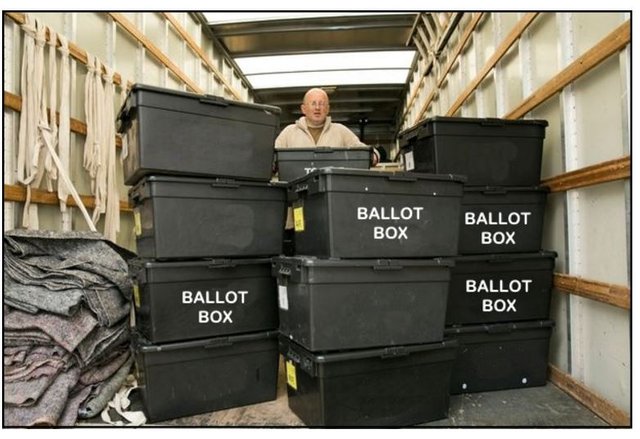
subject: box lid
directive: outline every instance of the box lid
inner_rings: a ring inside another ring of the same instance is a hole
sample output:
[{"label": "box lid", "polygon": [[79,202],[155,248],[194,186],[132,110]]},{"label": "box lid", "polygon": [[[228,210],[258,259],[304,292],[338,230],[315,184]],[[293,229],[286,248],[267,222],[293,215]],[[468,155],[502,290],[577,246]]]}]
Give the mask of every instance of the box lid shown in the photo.
[{"label": "box lid", "polygon": [[489,324],[456,326],[446,327],[444,333],[446,335],[485,333],[492,334],[497,334],[510,333],[516,331],[520,331],[532,329],[547,328],[553,328],[556,323],[552,320],[538,320],[536,321],[531,321],[513,322]]},{"label": "box lid", "polygon": [[133,343],[136,349],[143,353],[163,352],[197,348],[210,349],[230,346],[237,343],[273,339],[278,336],[278,330],[269,331],[227,336],[185,341],[160,344],[153,344],[138,333],[133,333],[132,336]]},{"label": "box lid", "polygon": [[[478,136],[499,136],[503,134],[512,137],[544,137],[544,130],[548,125],[548,121],[539,119],[520,119],[516,120],[496,118],[481,118],[459,117],[436,116],[424,120],[417,124],[399,133],[399,138],[401,146],[403,146],[415,138],[422,138],[437,135]],[[508,133],[503,131],[508,129]]]},{"label": "box lid", "polygon": [[[394,346],[369,349],[362,349],[349,351],[330,353],[317,353],[305,352],[309,358],[311,358],[313,362],[323,364],[341,362],[371,358],[390,358],[407,356],[416,353],[446,349],[457,349],[459,345],[457,340],[445,340],[441,342],[423,344]],[[296,346],[297,348],[306,350],[306,349]]]},{"label": "box lid", "polygon": [[466,176],[451,174],[434,174],[407,172],[403,171],[382,172],[371,170],[353,168],[335,167],[324,167],[315,170],[304,176],[298,178],[288,183],[293,185],[310,180],[316,177],[327,176],[372,177],[370,178],[385,179],[395,181],[404,181],[408,182],[421,180],[438,181],[450,181],[462,183],[466,182]]},{"label": "box lid", "polygon": [[[282,194],[269,197],[285,200],[287,184],[283,182],[259,182],[221,178],[205,178],[179,177],[159,175],[151,175],[142,179],[134,186],[129,189],[128,194],[130,200],[135,204],[153,195],[150,186],[158,186],[174,188],[172,196],[178,196],[178,192],[185,192],[179,196],[188,196],[194,198],[212,198],[209,188],[228,189],[230,190],[243,188],[264,189],[276,188],[282,190]],[[186,191],[180,191],[179,187],[186,187]],[[156,192],[155,196],[163,196]]]},{"label": "box lid", "polygon": [[271,112],[275,114],[280,114],[282,110],[278,107],[269,105],[235,101],[226,99],[220,96],[175,90],[151,85],[136,83],[131,88],[129,91],[129,95],[141,91],[145,91],[155,93],[160,93],[164,95],[168,95],[177,96],[200,100],[204,98],[212,101],[210,102],[219,102],[225,105],[230,105],[263,110]]},{"label": "box lid", "polygon": [[524,260],[537,259],[555,259],[558,254],[554,251],[545,251],[543,250],[538,252],[524,253],[487,254],[475,255],[455,256],[451,258],[456,262],[474,262],[507,263]]},{"label": "box lid", "polygon": [[262,266],[270,268],[271,264],[271,258],[256,258],[238,259],[222,258],[181,261],[158,261],[138,258],[129,262],[130,275],[135,281],[141,283],[158,283],[171,282],[194,281],[204,279],[218,279],[239,277],[234,268],[246,268],[240,272],[247,276],[247,268],[254,266]]},{"label": "box lid", "polygon": [[306,147],[275,147],[276,152],[302,152],[325,153],[329,153],[341,151],[372,151],[372,146],[359,146],[357,147],[312,147],[314,148]]},{"label": "box lid", "polygon": [[519,192],[534,192],[547,193],[550,191],[548,186],[464,186],[464,193],[479,193],[487,195],[496,195]]},{"label": "box lid", "polygon": [[299,256],[279,256],[272,258],[274,263],[307,267],[337,268],[360,267],[367,267],[392,270],[394,269],[401,269],[405,267],[450,267],[454,266],[454,260],[446,258],[422,259],[330,259],[318,258],[314,256],[307,256],[301,255]]}]

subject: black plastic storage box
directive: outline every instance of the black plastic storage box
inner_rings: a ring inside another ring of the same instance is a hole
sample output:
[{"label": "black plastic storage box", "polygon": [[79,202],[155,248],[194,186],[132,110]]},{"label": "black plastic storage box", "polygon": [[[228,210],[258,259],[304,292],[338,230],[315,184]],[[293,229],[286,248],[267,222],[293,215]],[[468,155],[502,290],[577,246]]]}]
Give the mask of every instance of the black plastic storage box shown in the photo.
[{"label": "black plastic storage box", "polygon": [[286,207],[286,190],[285,185],[232,180],[155,176],[146,177],[129,191],[129,199],[134,208],[134,223],[138,255],[143,258],[162,259],[179,259],[212,257],[269,256],[281,254]]},{"label": "black plastic storage box", "polygon": [[460,347],[459,354],[454,367],[451,379],[451,394],[470,393],[519,388],[542,386],[546,384],[547,377],[549,342],[554,323],[550,320],[503,323],[450,327],[445,330],[446,339],[458,340]]},{"label": "black plastic storage box", "polygon": [[446,316],[446,326],[531,320],[549,319],[550,302],[556,253],[542,251],[537,253],[515,254],[499,254],[464,256],[454,257],[455,265],[452,269]]},{"label": "black plastic storage box", "polygon": [[487,118],[438,117],[428,119],[413,127],[400,133],[399,138],[405,169],[420,172],[445,174],[450,173],[467,175],[469,185],[523,186],[531,186],[540,184],[540,177],[543,141],[548,124],[547,120],[511,120]]},{"label": "black plastic storage box", "polygon": [[465,187],[461,212],[459,242],[459,253],[463,255],[468,254],[516,253],[536,252],[541,250],[544,213],[548,191],[547,187]]},{"label": "black plastic storage box", "polygon": [[276,399],[278,367],[278,344],[276,331],[256,333],[166,344],[152,344],[138,336],[133,338],[133,345],[135,350],[137,379],[142,391],[143,405],[149,421],[154,422],[268,401]]},{"label": "black plastic storage box", "polygon": [[464,180],[462,176],[422,174],[401,172],[387,173],[375,171],[334,168],[322,168],[289,183],[293,200],[293,214],[295,226],[295,246],[297,254],[336,258],[420,258],[457,255],[458,250],[458,222]]},{"label": "black plastic storage box", "polygon": [[136,330],[152,343],[161,343],[278,329],[278,314],[276,281],[271,275],[271,259],[259,259],[230,259],[166,262],[135,260],[130,263],[130,270],[134,285],[134,297]]},{"label": "black plastic storage box", "polygon": [[338,427],[343,426],[409,426],[447,417],[449,406],[449,387],[452,368],[458,349],[456,341],[427,344],[323,354],[313,354],[291,341],[280,336],[280,349],[285,361],[288,400],[289,408],[308,426]]},{"label": "black plastic storage box", "polygon": [[227,100],[221,97],[191,93],[137,84],[132,87],[117,117],[118,131],[126,135],[128,143],[128,154],[124,161],[124,176],[126,184],[133,185],[145,175],[154,174],[205,176],[218,176],[265,181],[270,180],[272,171],[273,146],[280,117],[280,109],[276,107]]},{"label": "black plastic storage box", "polygon": [[280,332],[312,352],[352,349],[442,341],[450,274],[451,261],[442,259],[424,260],[336,260],[300,256],[274,258],[274,274],[278,280]]},{"label": "black plastic storage box", "polygon": [[340,167],[362,169],[369,169],[372,151],[371,147],[336,148],[328,147],[320,147],[316,148],[275,148],[278,168],[278,179],[281,181],[291,181],[307,174],[318,168],[327,167]]}]

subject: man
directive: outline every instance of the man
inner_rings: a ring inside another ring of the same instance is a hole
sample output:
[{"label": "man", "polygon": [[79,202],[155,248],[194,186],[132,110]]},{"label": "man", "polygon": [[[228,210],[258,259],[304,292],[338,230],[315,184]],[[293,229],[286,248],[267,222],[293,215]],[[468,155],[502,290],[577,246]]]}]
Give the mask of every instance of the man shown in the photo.
[{"label": "man", "polygon": [[[298,148],[305,147],[352,147],[365,146],[352,131],[342,124],[332,122],[329,113],[330,108],[328,94],[320,88],[312,88],[306,92],[300,108],[303,114],[295,123],[285,127],[275,141],[275,146],[279,148],[294,147]],[[285,225],[284,254],[289,255],[294,254],[293,234],[293,219],[292,210],[289,206]],[[379,159],[379,153],[373,148],[372,165],[378,164]]]},{"label": "man", "polygon": [[328,114],[330,109],[328,94],[320,88],[312,88],[306,92],[300,108],[303,114],[295,123],[285,127],[275,141],[275,147],[350,147],[365,146],[352,131],[342,124],[331,122],[331,118]]}]

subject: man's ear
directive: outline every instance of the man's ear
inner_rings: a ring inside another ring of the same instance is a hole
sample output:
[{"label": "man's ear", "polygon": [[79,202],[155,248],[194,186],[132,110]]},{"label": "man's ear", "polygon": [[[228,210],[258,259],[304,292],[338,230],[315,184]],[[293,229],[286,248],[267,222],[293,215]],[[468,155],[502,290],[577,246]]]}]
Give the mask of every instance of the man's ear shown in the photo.
[{"label": "man's ear", "polygon": [[300,109],[303,115],[305,115],[305,113],[304,104],[301,104],[300,107]]}]

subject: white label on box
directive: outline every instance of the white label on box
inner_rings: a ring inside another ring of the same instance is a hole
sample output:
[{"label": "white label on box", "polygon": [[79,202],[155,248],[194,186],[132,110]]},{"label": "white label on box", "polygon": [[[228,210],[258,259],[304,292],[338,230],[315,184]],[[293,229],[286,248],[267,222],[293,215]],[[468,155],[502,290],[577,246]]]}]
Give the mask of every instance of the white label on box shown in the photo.
[{"label": "white label on box", "polygon": [[280,309],[287,310],[288,310],[288,301],[287,290],[287,286],[279,285],[278,284],[278,289],[279,305]]},{"label": "white label on box", "polygon": [[413,155],[413,151],[410,151],[404,154],[405,167],[405,170],[408,171],[413,170],[415,167],[414,159]]}]

